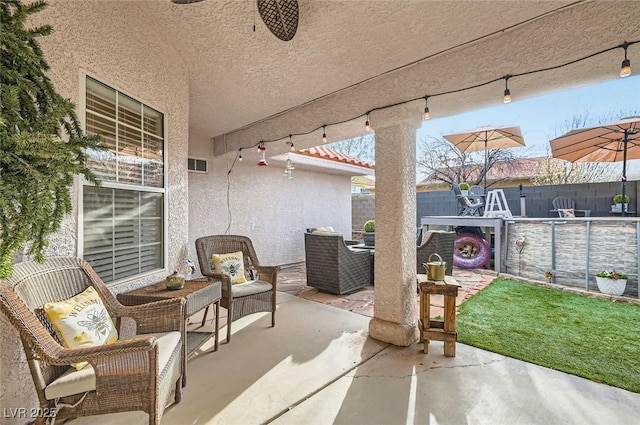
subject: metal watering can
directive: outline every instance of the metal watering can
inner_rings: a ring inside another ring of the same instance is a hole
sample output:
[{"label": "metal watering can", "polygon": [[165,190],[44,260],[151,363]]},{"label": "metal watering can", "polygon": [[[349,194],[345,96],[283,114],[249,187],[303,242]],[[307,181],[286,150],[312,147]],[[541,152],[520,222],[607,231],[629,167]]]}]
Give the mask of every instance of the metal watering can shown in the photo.
[{"label": "metal watering can", "polygon": [[[429,256],[427,263],[423,263],[427,273],[428,280],[435,281],[444,281],[445,277],[446,264],[438,253],[434,253]],[[432,256],[436,256],[440,262],[432,261]]]}]

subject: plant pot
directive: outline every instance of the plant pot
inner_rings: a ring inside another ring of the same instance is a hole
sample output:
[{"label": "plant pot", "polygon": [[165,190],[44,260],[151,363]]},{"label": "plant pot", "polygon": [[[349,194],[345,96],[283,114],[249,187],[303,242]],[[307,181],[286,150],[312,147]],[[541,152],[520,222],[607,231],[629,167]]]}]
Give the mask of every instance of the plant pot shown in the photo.
[{"label": "plant pot", "polygon": [[375,232],[364,232],[363,235],[364,246],[375,246]]},{"label": "plant pot", "polygon": [[[618,203],[611,206],[612,208],[612,212],[616,212],[621,213],[622,211],[622,205],[624,204]],[[628,203],[625,203],[624,206],[624,211],[627,212],[628,212]]]},{"label": "plant pot", "polygon": [[469,194],[469,190],[462,190],[461,188],[461,195],[464,196],[468,196]]},{"label": "plant pot", "polygon": [[596,276],[596,280],[597,286],[600,292],[606,294],[610,295],[619,296],[623,294],[626,287],[627,279],[613,279],[604,277],[600,277]]}]

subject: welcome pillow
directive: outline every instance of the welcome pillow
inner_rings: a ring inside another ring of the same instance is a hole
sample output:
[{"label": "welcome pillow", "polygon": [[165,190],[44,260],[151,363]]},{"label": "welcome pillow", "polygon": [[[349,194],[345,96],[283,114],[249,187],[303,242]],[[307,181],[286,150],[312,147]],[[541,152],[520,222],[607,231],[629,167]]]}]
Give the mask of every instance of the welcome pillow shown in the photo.
[{"label": "welcome pillow", "polygon": [[[53,303],[46,303],[43,307],[44,311],[66,347],[71,348],[80,348],[108,344],[117,341],[118,337],[117,331],[98,293],[92,286],[81,293],[69,299]],[[72,365],[79,370],[87,366],[87,361]]]},{"label": "welcome pillow", "polygon": [[246,283],[243,256],[242,250],[237,252],[222,254],[214,254],[212,259],[216,273],[222,273],[229,276],[232,284]]}]

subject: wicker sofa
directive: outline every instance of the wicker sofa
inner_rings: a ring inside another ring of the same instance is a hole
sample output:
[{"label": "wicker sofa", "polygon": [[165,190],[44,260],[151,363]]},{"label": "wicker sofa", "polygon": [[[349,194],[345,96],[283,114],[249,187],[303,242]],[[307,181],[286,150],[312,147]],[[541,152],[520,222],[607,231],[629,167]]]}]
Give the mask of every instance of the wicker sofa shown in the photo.
[{"label": "wicker sofa", "polygon": [[305,250],[307,285],[316,288],[321,291],[339,295],[349,293],[371,284],[371,253],[367,250],[350,249],[341,234],[326,232],[305,232]]},{"label": "wicker sofa", "polygon": [[423,263],[427,262],[431,254],[435,253],[439,254],[442,259],[446,264],[445,274],[451,277],[453,268],[453,260],[455,237],[455,232],[451,231],[439,231],[435,230],[425,232],[422,239],[422,243],[417,248],[416,262],[418,274],[425,274],[426,272]]}]

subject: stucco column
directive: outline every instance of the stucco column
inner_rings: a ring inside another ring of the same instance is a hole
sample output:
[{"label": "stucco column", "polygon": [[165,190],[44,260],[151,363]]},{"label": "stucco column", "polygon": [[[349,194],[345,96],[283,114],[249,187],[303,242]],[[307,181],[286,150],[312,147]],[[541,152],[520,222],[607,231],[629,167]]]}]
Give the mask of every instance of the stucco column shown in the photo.
[{"label": "stucco column", "polygon": [[375,132],[375,181],[376,188],[375,205],[376,237],[375,246],[375,293],[374,316],[369,325],[370,337],[401,346],[409,346],[418,340],[416,297],[416,188],[416,131],[421,122],[423,103],[415,102],[370,113],[370,123]]}]

